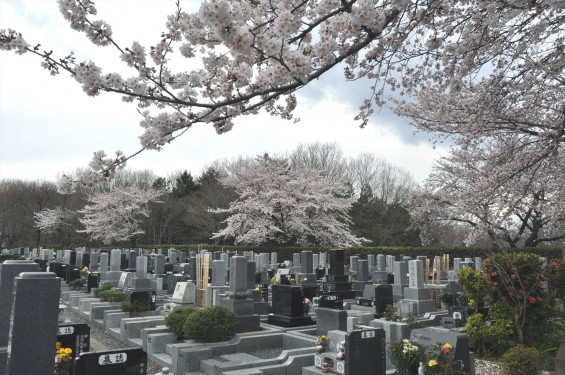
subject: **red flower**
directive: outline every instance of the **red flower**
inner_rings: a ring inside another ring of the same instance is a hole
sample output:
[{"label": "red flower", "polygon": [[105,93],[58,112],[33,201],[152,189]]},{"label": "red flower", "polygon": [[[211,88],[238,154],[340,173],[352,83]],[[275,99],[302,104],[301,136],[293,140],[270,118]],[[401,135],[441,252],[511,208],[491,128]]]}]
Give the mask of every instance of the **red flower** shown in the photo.
[{"label": "red flower", "polygon": [[494,277],[498,275],[497,274],[496,271],[494,271],[490,274]]},{"label": "red flower", "polygon": [[537,296],[536,298],[538,302],[542,302],[542,297],[541,296]]},{"label": "red flower", "polygon": [[529,298],[528,296],[528,301],[532,304],[533,304],[537,301],[536,300],[535,298],[530,296]]}]

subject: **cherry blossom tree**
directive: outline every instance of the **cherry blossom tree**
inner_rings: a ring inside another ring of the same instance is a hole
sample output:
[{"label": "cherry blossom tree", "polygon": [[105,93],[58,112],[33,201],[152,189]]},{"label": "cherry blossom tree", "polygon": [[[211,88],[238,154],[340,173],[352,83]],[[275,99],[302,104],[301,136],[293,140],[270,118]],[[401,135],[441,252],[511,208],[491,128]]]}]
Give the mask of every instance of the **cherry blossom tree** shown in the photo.
[{"label": "cherry blossom tree", "polygon": [[157,202],[163,191],[152,189],[143,189],[136,187],[125,187],[127,188],[113,189],[109,191],[98,192],[89,196],[88,201],[92,203],[86,206],[78,212],[84,216],[80,220],[86,229],[78,231],[89,234],[93,240],[99,240],[108,245],[114,241],[131,241],[132,246],[136,247],[136,236],[144,233],[141,227],[143,217],[148,217],[150,213],[149,208],[149,202]]},{"label": "cherry blossom tree", "polygon": [[214,209],[213,212],[230,214],[226,221],[227,227],[214,234],[213,238],[233,238],[236,243],[255,245],[269,243],[301,245],[346,246],[356,245],[368,241],[351,234],[348,227],[350,223],[348,212],[354,199],[344,195],[347,190],[346,185],[324,177],[324,172],[310,168],[290,169],[285,158],[265,156],[255,159],[253,164],[237,164],[243,166],[232,170],[230,175],[223,180],[224,185],[235,189],[239,197],[226,209]]},{"label": "cherry blossom tree", "polygon": [[[462,141],[499,132],[536,136],[546,147],[538,151],[540,156],[552,154],[552,146],[563,142],[562,74],[563,70],[564,4],[562,0],[334,0],[306,1],[258,0],[251,1],[221,0],[203,1],[199,10],[191,14],[182,10],[180,2],[166,21],[166,30],[154,45],[147,47],[135,41],[127,45],[119,44],[109,24],[95,18],[97,11],[93,0],[58,0],[61,12],[73,30],[84,32],[93,45],[112,47],[133,73],[128,77],[98,66],[95,61],[77,61],[73,53],[63,56],[25,39],[21,32],[10,29],[0,29],[0,49],[37,55],[50,74],[69,73],[92,97],[103,91],[120,95],[124,100],[137,103],[142,117],[141,150],[128,156],[119,151],[111,158],[101,151],[95,153],[89,171],[78,177],[87,184],[101,180],[110,175],[129,158],[146,149],[160,149],[196,123],[209,123],[220,133],[231,130],[235,117],[254,114],[262,109],[273,115],[292,120],[297,103],[295,92],[335,68],[344,68],[345,79],[368,79],[369,90],[356,118],[364,127],[376,107],[386,103],[385,88],[407,96],[410,100],[398,101],[399,112],[410,117],[422,129],[461,135]],[[186,65],[198,66],[191,71],[174,71],[171,62],[176,55]],[[60,190],[72,190],[74,180],[68,177],[60,180]]]},{"label": "cherry blossom tree", "polygon": [[56,208],[54,209],[44,209],[34,213],[35,225],[43,234],[48,234],[55,235],[56,242],[63,245],[68,245],[71,239],[72,233],[75,232],[78,225],[78,213],[72,210],[63,208]]},{"label": "cherry blossom tree", "polygon": [[[520,138],[507,137],[500,135],[481,148],[463,149],[456,149],[438,162],[429,178],[425,181],[423,189],[415,195],[410,207],[412,218],[420,228],[425,243],[428,229],[436,223],[452,222],[468,226],[471,230],[468,234],[466,243],[470,245],[475,244],[482,237],[487,237],[500,248],[532,247],[545,242],[562,241],[565,237],[565,161],[562,155],[556,155],[536,162],[536,167],[522,169],[519,179],[507,179],[516,169],[516,158],[536,154],[537,150],[526,151],[539,145]],[[521,160],[525,164],[531,164],[530,160]],[[503,155],[500,150],[507,151]]]}]

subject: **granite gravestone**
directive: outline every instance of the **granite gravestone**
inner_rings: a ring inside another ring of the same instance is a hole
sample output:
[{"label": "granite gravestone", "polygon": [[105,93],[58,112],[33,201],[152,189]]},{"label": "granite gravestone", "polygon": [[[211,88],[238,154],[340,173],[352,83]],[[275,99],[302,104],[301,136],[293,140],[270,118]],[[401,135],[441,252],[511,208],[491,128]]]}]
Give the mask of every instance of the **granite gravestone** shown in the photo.
[{"label": "granite gravestone", "polygon": [[386,355],[385,334],[383,329],[369,329],[367,330],[357,330],[347,333],[345,337],[345,375],[386,375]]},{"label": "granite gravestone", "polygon": [[147,354],[140,348],[135,349],[123,349],[105,352],[87,353],[82,353],[79,357],[75,359],[73,368],[75,374],[86,375],[147,375]]},{"label": "granite gravestone", "polygon": [[33,272],[38,270],[37,264],[30,260],[7,260],[0,264],[0,374],[4,374],[8,355],[7,348],[9,340],[10,318],[12,310],[14,283],[14,279],[22,272]]},{"label": "granite gravestone", "polygon": [[10,330],[9,355],[6,375],[37,374],[52,374],[54,369],[55,348],[59,310],[59,304],[61,280],[54,273],[24,272],[14,279],[14,298],[10,322]]},{"label": "granite gravestone", "polygon": [[268,317],[269,324],[285,327],[295,327],[309,325],[314,323],[309,315],[305,314],[304,305],[304,298],[301,286],[289,285],[272,285],[272,312]]},{"label": "granite gravestone", "polygon": [[[81,323],[83,324],[62,324],[57,327],[57,340],[61,345],[62,348],[70,348],[72,351],[72,356],[75,357],[90,350],[90,328],[87,324]],[[73,371],[71,367],[69,375],[73,375]]]}]

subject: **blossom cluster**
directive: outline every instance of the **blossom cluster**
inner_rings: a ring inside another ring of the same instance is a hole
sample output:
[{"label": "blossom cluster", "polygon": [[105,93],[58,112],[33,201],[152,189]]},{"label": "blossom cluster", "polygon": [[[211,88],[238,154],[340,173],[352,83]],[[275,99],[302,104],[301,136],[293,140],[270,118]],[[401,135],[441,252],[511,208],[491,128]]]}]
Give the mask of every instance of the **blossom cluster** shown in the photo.
[{"label": "blossom cluster", "polygon": [[[61,59],[28,43],[19,32],[9,29],[0,29],[0,49],[18,53],[33,52],[54,75],[61,69],[73,75],[88,95],[97,95],[101,91],[115,93],[143,108],[152,108],[152,118],[164,117],[157,121],[142,120],[145,130],[140,147],[158,149],[197,122],[211,124],[220,134],[230,130],[236,117],[256,113],[261,109],[285,119],[293,119],[296,91],[340,65],[347,79],[368,79],[372,82],[355,118],[364,126],[376,107],[386,104],[385,89],[398,92],[401,99],[392,100],[400,113],[411,118],[417,128],[450,136],[457,133],[456,144],[466,147],[475,146],[499,133],[517,143],[524,137],[524,148],[534,138],[537,143],[524,153],[528,172],[537,164],[534,153],[546,160],[558,149],[563,135],[562,112],[561,71],[565,58],[557,41],[563,39],[565,32],[562,27],[563,2],[558,0],[489,2],[459,2],[436,0],[422,2],[406,0],[378,1],[362,0],[347,2],[336,0],[304,1],[258,1],[214,0],[204,1],[195,13],[182,11],[180,0],[175,11],[166,19],[165,30],[155,45],[143,46],[135,41],[127,47],[118,44],[108,23],[96,18],[97,11],[94,0],[58,0],[60,12],[73,29],[82,33],[95,45],[114,49],[126,65],[137,70],[133,77],[123,78],[116,72],[106,72],[94,62]],[[187,71],[173,72],[172,58],[196,67]],[[512,176],[500,174],[490,169],[492,176],[503,182]],[[124,163],[126,159],[114,159],[110,169]]]}]

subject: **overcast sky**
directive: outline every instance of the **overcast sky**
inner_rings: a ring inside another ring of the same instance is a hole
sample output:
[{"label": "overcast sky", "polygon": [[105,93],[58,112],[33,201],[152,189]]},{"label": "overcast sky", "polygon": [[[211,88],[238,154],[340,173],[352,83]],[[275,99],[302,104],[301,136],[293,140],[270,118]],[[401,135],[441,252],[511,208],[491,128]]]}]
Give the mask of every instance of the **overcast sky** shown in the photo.
[{"label": "overcast sky", "polygon": [[[237,119],[233,131],[217,136],[212,126],[196,125],[160,152],[146,151],[128,163],[130,169],[152,169],[156,175],[163,176],[185,169],[196,175],[216,159],[292,151],[299,143],[337,142],[346,155],[354,156],[361,152],[369,152],[407,170],[419,181],[424,180],[442,150],[434,150],[426,134],[413,135],[413,129],[406,120],[395,116],[386,109],[374,115],[366,128],[360,129],[353,118],[368,89],[368,83],[345,83],[341,71],[335,71],[318,81],[313,82],[299,94],[295,116],[302,118],[297,124],[263,114]],[[54,78],[40,66],[40,59],[28,53],[22,56],[2,51],[0,55],[0,178],[41,179],[54,180],[57,175],[88,165],[94,151],[103,150],[110,154],[119,149],[127,155],[140,149],[138,137],[142,132],[135,104],[122,102],[119,96],[105,93],[93,98],[86,95],[78,84],[66,73]],[[78,61],[93,60],[106,72],[123,70],[111,47],[95,47],[87,41],[84,35],[72,30],[59,12],[56,0],[0,0],[0,29],[14,28],[31,44],[41,43],[42,47],[61,57],[74,50]],[[97,0],[98,17],[112,24],[115,39],[124,46],[130,46],[132,41],[137,40],[148,48],[158,41],[167,15],[174,11],[174,0]],[[200,0],[181,0],[182,9],[197,9]]]}]

